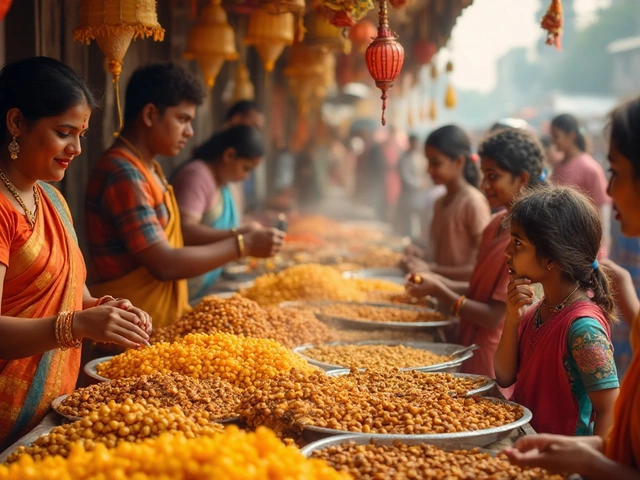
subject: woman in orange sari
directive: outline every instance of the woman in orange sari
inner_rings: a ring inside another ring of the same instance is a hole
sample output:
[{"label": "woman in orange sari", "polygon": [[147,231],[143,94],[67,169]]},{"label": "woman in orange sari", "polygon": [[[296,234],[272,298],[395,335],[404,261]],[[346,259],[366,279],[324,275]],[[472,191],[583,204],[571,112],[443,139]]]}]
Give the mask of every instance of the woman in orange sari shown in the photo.
[{"label": "woman in orange sari", "polygon": [[132,348],[147,343],[151,325],[149,317],[126,300],[117,300],[112,297],[92,298],[84,284],[86,275],[83,258],[78,247],[68,207],[60,193],[44,181],[60,181],[73,158],[81,153],[80,142],[88,127],[88,121],[96,102],[91,92],[82,79],[65,65],[47,57],[37,57],[9,64],[0,71],[0,112],[3,120],[0,125],[0,294],[2,301],[0,308],[0,451],[38,424],[47,412],[53,399],[74,389],[79,371],[81,339],[87,338],[97,342],[109,342]]},{"label": "woman in orange sari", "polygon": [[[606,439],[598,436],[579,438],[551,435],[540,435],[523,438],[505,452],[513,463],[525,466],[539,466],[555,472],[577,473],[592,479],[640,479],[640,356],[637,351],[640,346],[640,307],[629,273],[610,263],[618,289],[618,305],[626,321],[632,324],[631,343],[635,353],[632,362],[624,378],[614,410],[614,425]],[[616,219],[621,222],[622,232],[627,236],[640,237],[640,97],[621,106],[613,112],[611,119],[611,139],[609,156],[611,175],[608,191],[613,200]]]}]

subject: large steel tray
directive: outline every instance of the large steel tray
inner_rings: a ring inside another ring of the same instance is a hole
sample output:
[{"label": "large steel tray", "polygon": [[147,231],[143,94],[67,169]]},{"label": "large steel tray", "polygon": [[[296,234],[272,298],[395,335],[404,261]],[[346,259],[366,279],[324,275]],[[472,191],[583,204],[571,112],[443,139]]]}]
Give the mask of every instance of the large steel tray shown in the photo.
[{"label": "large steel tray", "polygon": [[[411,331],[416,330],[423,331],[427,329],[438,329],[453,326],[456,320],[452,318],[441,320],[426,322],[413,322],[371,321],[328,315],[316,311],[315,314],[318,319],[339,329],[372,330],[388,329],[392,330]],[[397,309],[432,313],[436,310],[431,309],[398,304],[367,302],[359,302],[321,301],[317,302],[284,302],[280,306],[284,308],[289,307],[319,307],[338,304],[363,306],[362,305],[370,306],[382,309]]]},{"label": "large steel tray", "polygon": [[[412,342],[375,340],[377,341],[349,342],[334,342],[322,344],[326,346],[351,345],[383,345],[394,346],[401,345],[412,348],[429,351],[437,355],[450,355],[456,351],[465,347],[456,344],[438,343]],[[459,372],[463,362],[473,357],[473,351],[469,351],[447,362],[426,366],[416,366],[399,369],[402,370],[415,370],[423,372]],[[302,357],[310,364],[321,368],[326,371],[341,369],[348,369],[350,365],[335,365],[322,362],[305,355],[305,351],[319,345],[303,345],[293,349],[293,351]]]},{"label": "large steel tray", "polygon": [[[478,388],[467,391],[467,396],[471,396],[475,395],[480,396],[486,396],[493,390],[496,385],[495,380],[481,375],[458,373],[452,373],[453,377],[483,379],[487,382]],[[347,375],[350,373],[350,369],[341,369],[337,370],[326,371],[327,376],[331,377],[335,377]],[[422,373],[428,374],[445,373],[447,372],[423,372]]]},{"label": "large steel tray", "polygon": [[98,374],[96,366],[101,363],[106,362],[110,360],[115,356],[107,356],[105,357],[98,358],[89,362],[85,365],[84,370],[85,374],[90,377],[101,382],[110,381],[112,380]]},{"label": "large steel tray", "polygon": [[[409,440],[447,447],[464,448],[482,447],[499,441],[507,437],[515,430],[529,423],[532,418],[532,412],[525,407],[521,407],[524,414],[516,421],[497,427],[473,431],[437,434],[418,434],[414,435],[400,434],[381,434],[345,431],[307,425],[304,429],[306,438],[313,437],[317,439],[339,436],[351,435],[363,438],[365,442],[372,439],[392,441],[397,440],[403,441]],[[500,404],[518,405],[514,403],[493,398],[485,398],[485,400]]]}]

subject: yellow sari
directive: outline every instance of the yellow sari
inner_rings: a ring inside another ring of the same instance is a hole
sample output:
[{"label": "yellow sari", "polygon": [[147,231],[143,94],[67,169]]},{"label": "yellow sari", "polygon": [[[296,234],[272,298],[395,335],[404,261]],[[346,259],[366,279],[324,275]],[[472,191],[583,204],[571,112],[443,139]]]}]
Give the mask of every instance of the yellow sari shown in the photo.
[{"label": "yellow sari", "polygon": [[640,470],[640,351],[640,314],[635,320],[632,326],[631,337],[631,343],[634,354],[631,364],[625,375],[615,407],[614,414],[614,426],[607,441],[605,450],[607,457],[619,463]]},{"label": "yellow sari", "polygon": [[[62,311],[81,310],[86,271],[82,255],[77,245],[69,211],[60,193],[49,185],[42,183],[37,186],[41,198],[37,219],[32,233],[24,245],[10,255],[3,286],[2,315],[28,319],[55,316]],[[63,351],[57,349],[29,357],[15,360],[0,360],[0,451],[37,425],[50,409],[51,401],[61,395],[74,390],[80,366],[80,348]]]},{"label": "yellow sari", "polygon": [[[189,310],[187,280],[161,281],[155,278],[145,267],[142,266],[122,277],[102,283],[91,285],[90,290],[93,296],[98,297],[109,295],[128,299],[137,307],[148,313],[152,317],[154,328],[165,326],[171,324]],[[158,187],[148,168],[136,157],[123,150],[118,149],[118,155],[125,158],[136,166],[153,190],[153,195],[162,199],[168,211],[169,219],[164,231],[170,246],[174,248],[180,248],[184,246],[181,228],[179,211],[175,195],[172,186],[166,182],[160,166],[156,163],[156,170],[167,186],[164,192]]]}]

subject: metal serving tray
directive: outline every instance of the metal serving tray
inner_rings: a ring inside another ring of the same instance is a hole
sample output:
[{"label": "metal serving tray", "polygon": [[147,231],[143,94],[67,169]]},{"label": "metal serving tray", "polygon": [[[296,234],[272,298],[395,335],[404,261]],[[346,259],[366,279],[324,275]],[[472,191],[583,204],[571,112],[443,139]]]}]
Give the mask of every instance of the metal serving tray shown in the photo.
[{"label": "metal serving tray", "polygon": [[84,370],[85,374],[92,378],[101,382],[110,381],[112,380],[98,374],[96,366],[101,363],[107,362],[108,361],[115,357],[113,356],[100,357],[102,358],[95,359],[89,362],[85,365]]},{"label": "metal serving tray", "polygon": [[[415,342],[391,341],[378,340],[376,341],[350,342],[334,342],[321,344],[325,346],[352,345],[387,345],[391,346],[400,345],[417,349],[426,350],[438,355],[449,355],[465,347],[456,344]],[[473,357],[473,351],[469,351],[464,354],[448,362],[427,366],[418,366],[399,369],[402,370],[415,370],[423,372],[459,372],[463,362]],[[341,369],[348,369],[348,365],[335,365],[324,363],[304,355],[305,350],[316,347],[318,345],[303,345],[293,349],[293,351],[302,357],[310,364],[321,368],[326,371]]]},{"label": "metal serving tray", "polygon": [[[456,320],[453,318],[429,322],[387,322],[360,320],[357,319],[333,316],[315,312],[316,317],[321,321],[329,324],[339,329],[372,330],[388,329],[392,330],[409,331],[416,330],[423,331],[426,329],[436,329],[453,326]],[[436,310],[407,305],[371,302],[352,302],[330,301],[320,301],[318,302],[284,302],[279,305],[283,308],[292,307],[319,307],[338,304],[349,305],[370,306],[382,309],[397,309],[432,313]]]},{"label": "metal serving tray", "polygon": [[[473,431],[437,434],[418,434],[414,435],[400,434],[379,434],[352,432],[313,426],[306,426],[304,430],[317,438],[322,438],[349,435],[362,437],[364,444],[372,439],[390,441],[399,440],[404,442],[409,440],[419,443],[428,443],[439,446],[459,448],[467,448],[482,447],[502,440],[507,437],[515,430],[529,423],[532,418],[532,412],[524,407],[520,407],[524,410],[522,417],[514,422],[497,427]],[[500,404],[518,405],[514,403],[493,398],[485,398],[485,400]]]},{"label": "metal serving tray", "polygon": [[[493,390],[496,385],[495,380],[481,375],[458,373],[452,373],[453,377],[465,378],[482,379],[486,380],[486,383],[480,387],[468,391],[466,396],[486,396]],[[326,373],[328,377],[337,377],[347,375],[351,372],[348,368],[328,371]],[[422,371],[421,373],[429,374],[434,373],[448,373],[446,372],[426,372]],[[361,369],[362,371],[366,371],[366,369]]]},{"label": "metal serving tray", "polygon": [[406,284],[404,271],[398,268],[369,268],[352,271],[344,272],[343,278],[362,279],[376,279],[385,280],[402,285]]}]

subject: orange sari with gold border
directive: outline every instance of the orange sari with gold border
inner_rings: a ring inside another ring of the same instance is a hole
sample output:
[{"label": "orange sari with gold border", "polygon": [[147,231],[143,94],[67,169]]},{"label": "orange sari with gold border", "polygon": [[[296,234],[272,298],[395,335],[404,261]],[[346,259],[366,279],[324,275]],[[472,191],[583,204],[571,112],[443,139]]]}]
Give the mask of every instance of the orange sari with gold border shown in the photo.
[{"label": "orange sari with gold border", "polygon": [[640,344],[640,314],[633,323],[631,334],[631,343],[634,353],[632,362],[624,377],[614,411],[614,426],[606,442],[605,451],[607,457],[619,463],[640,470]]},{"label": "orange sari with gold border", "polygon": [[[81,310],[86,272],[84,261],[77,244],[67,205],[59,192],[47,184],[39,183],[37,187],[40,195],[39,211],[33,232],[23,246],[11,254],[4,281],[1,311],[2,316],[19,317],[26,319],[56,316],[60,311]],[[74,391],[80,366],[80,348],[63,351],[57,349],[22,359],[12,360],[0,360],[0,450],[4,449],[39,423],[49,410],[51,401],[60,395]]]}]

